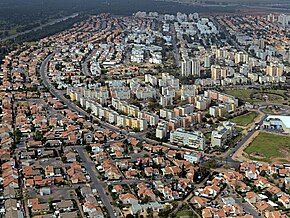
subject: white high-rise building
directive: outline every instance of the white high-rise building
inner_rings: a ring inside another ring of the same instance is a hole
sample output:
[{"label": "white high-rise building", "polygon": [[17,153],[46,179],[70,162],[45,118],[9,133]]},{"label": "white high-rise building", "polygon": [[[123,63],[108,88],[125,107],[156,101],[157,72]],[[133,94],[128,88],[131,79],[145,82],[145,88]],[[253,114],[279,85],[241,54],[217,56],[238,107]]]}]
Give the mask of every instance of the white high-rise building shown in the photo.
[{"label": "white high-rise building", "polygon": [[158,103],[164,107],[170,105],[174,104],[173,103],[173,97],[170,95],[165,95],[160,97],[160,102]]},{"label": "white high-rise building", "polygon": [[271,14],[270,14],[267,16],[267,20],[270,22],[275,22],[276,20],[276,19],[275,15]]},{"label": "white high-rise building", "polygon": [[193,60],[191,61],[192,67],[192,74],[190,75],[193,75],[197,77],[200,77],[200,62],[197,60]]},{"label": "white high-rise building", "polygon": [[216,130],[214,131],[212,131],[211,142],[212,147],[222,147],[226,146],[226,143],[232,138],[234,133],[235,133],[235,129],[236,125],[235,124],[228,121],[225,121],[222,126],[218,126]]},{"label": "white high-rise building", "polygon": [[181,72],[182,76],[186,76],[193,75],[197,77],[200,77],[200,62],[198,60],[194,59],[195,60],[187,60],[182,62],[181,68]]},{"label": "white high-rise building", "polygon": [[206,56],[204,60],[204,66],[205,68],[209,68],[211,64],[211,57],[210,56]]},{"label": "white high-rise building", "polygon": [[190,61],[183,61],[181,65],[181,72],[182,76],[186,76],[190,75],[191,71],[191,65]]},{"label": "white high-rise building", "polygon": [[284,26],[288,25],[290,18],[289,20],[290,17],[284,14],[282,14],[278,16],[278,22],[282,24],[282,26]]},{"label": "white high-rise building", "polygon": [[235,63],[237,64],[244,63],[248,63],[249,57],[247,53],[241,52],[239,52],[235,54]]}]

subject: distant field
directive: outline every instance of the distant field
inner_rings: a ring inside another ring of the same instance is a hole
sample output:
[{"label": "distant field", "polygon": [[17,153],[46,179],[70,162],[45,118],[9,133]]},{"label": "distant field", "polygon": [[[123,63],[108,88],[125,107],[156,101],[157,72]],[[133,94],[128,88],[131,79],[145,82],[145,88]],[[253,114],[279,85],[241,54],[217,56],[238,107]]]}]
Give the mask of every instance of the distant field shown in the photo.
[{"label": "distant field", "polygon": [[[13,35],[17,33],[17,30],[15,29],[12,29],[8,30],[4,31],[6,30],[0,30],[0,34],[3,35],[8,36]],[[5,35],[5,31],[7,34],[8,35]]]},{"label": "distant field", "polygon": [[290,142],[290,136],[285,136],[268,133],[263,133],[262,131],[254,140],[244,151],[249,159],[256,160],[273,163],[278,163],[289,162]]},{"label": "distant field", "polygon": [[248,113],[240,116],[238,116],[230,120],[230,121],[235,123],[239,126],[246,126],[254,122],[254,120],[258,115],[258,113],[254,111],[252,111]]},{"label": "distant field", "polygon": [[289,103],[289,98],[286,94],[286,91],[284,90],[271,90],[273,89],[263,91],[251,89],[240,89],[236,90],[227,90],[224,92],[246,102],[254,103],[258,103],[265,102],[281,104],[285,103]]}]

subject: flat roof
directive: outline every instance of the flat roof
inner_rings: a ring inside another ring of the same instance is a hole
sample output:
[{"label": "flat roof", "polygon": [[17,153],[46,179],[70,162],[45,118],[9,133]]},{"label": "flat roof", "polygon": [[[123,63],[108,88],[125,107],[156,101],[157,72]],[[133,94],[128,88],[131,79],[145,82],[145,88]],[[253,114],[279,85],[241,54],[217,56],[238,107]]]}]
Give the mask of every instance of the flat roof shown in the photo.
[{"label": "flat roof", "polygon": [[277,119],[281,120],[286,127],[286,128],[290,128],[290,116],[284,116],[274,115],[270,115],[267,117],[267,121],[269,119]]}]

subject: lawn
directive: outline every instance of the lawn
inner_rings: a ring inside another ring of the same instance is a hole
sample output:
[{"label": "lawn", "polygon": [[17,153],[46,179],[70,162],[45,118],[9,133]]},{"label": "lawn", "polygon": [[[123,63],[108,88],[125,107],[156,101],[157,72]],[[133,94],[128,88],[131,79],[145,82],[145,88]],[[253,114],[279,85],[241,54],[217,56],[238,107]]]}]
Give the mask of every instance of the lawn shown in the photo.
[{"label": "lawn", "polygon": [[235,97],[243,100],[246,99],[250,99],[251,94],[254,93],[255,90],[251,89],[239,89],[235,90],[226,90],[225,93],[231,95]]},{"label": "lawn", "polygon": [[[278,103],[280,104],[287,103],[288,98],[285,90],[277,90],[271,89],[262,91],[258,90],[250,89],[238,89],[236,90],[226,90],[225,93],[233,96],[242,100],[246,102],[255,103],[259,103],[267,101],[267,102],[272,103]],[[264,97],[268,96],[267,97],[267,98]]]},{"label": "lawn", "polygon": [[192,217],[196,217],[194,213],[192,211],[184,210],[180,210],[182,211],[178,211],[174,216],[175,218],[176,216],[176,218],[185,216]]},{"label": "lawn", "polygon": [[240,127],[236,127],[236,131],[239,133],[241,133],[244,129]]},{"label": "lawn", "polygon": [[268,133],[264,133],[262,132],[256,137],[244,151],[248,155],[250,159],[255,160],[260,160],[266,162],[272,162],[274,157],[275,158],[281,158],[281,160],[284,160],[289,157],[290,141],[290,137],[288,136],[284,136]]},{"label": "lawn", "polygon": [[269,106],[265,108],[264,111],[269,114],[278,114],[282,111],[281,110],[278,106],[275,107]]},{"label": "lawn", "polygon": [[273,93],[274,94],[283,95],[284,96],[286,92],[285,90],[279,90],[269,89],[271,90],[266,90],[266,92]]},{"label": "lawn", "polygon": [[249,125],[249,124],[254,122],[254,120],[258,115],[258,113],[254,111],[250,111],[249,113],[235,117],[229,121],[236,123],[239,126],[245,126]]},{"label": "lawn", "polygon": [[271,93],[257,93],[253,94],[253,100],[256,101],[254,100],[262,101],[264,100],[265,101],[274,103],[283,104],[284,101],[285,103],[284,97],[280,96],[279,94]]}]

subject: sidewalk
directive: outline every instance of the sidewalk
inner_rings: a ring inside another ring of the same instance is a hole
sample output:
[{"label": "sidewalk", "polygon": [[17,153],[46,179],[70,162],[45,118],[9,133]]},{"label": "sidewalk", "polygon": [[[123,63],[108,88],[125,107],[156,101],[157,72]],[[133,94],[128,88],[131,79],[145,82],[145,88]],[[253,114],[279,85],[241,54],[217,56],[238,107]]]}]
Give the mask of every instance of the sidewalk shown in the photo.
[{"label": "sidewalk", "polygon": [[260,130],[257,131],[242,145],[234,154],[232,158],[233,160],[241,162],[244,161],[249,161],[249,159],[244,156],[243,157],[243,152],[246,147],[257,137],[260,132]]}]

